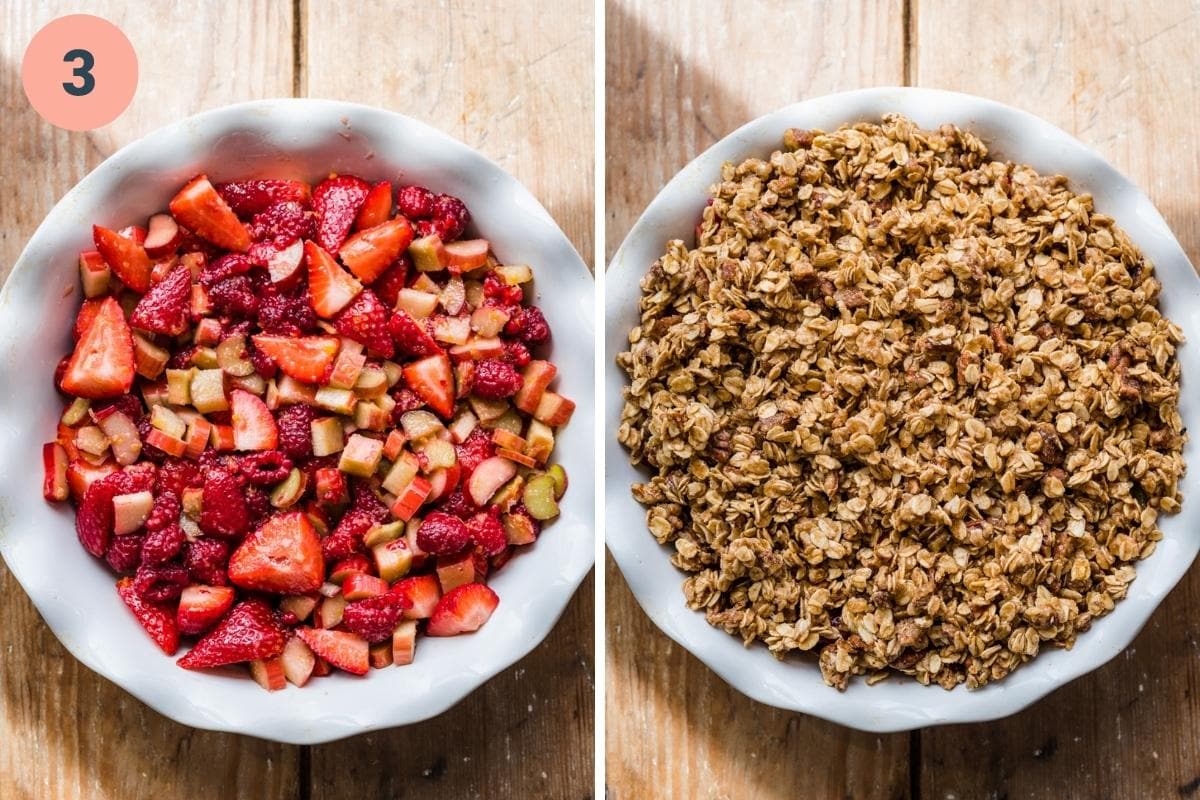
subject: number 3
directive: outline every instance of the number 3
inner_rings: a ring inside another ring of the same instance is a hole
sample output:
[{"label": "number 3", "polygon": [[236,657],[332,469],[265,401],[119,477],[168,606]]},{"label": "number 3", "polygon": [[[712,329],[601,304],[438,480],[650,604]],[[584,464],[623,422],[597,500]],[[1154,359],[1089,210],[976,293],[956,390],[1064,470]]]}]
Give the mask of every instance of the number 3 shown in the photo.
[{"label": "number 3", "polygon": [[79,84],[68,82],[62,84],[65,91],[69,94],[77,97],[87,95],[92,92],[95,86],[95,79],[91,72],[94,65],[94,56],[86,49],[72,49],[65,54],[63,61],[69,63],[75,60],[81,62],[72,70],[72,75],[82,80]]}]

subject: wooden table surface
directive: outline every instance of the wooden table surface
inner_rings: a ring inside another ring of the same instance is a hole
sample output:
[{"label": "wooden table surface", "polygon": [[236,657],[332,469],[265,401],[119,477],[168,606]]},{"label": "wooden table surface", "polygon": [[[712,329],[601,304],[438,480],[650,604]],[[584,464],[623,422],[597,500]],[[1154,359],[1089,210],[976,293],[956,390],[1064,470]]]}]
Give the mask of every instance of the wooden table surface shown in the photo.
[{"label": "wooden table surface", "polygon": [[[593,7],[589,0],[537,0],[520,16],[483,0],[336,3],[329,0],[200,3],[10,0],[0,7],[0,181],[9,199],[0,202],[0,278],[7,272],[47,210],[77,181],[120,146],[170,121],[227,103],[264,97],[313,96],[364,102],[421,118],[484,152],[524,182],[545,205],[589,263],[593,249]],[[425,723],[312,748],[280,745],[244,737],[196,731],[171,722],[80,665],[59,645],[7,570],[0,569],[2,642],[0,658],[0,798],[11,800],[214,798],[337,800],[344,798],[584,798],[593,789],[593,588],[589,577],[551,635],[534,652],[443,716]],[[130,108],[113,124],[88,134],[53,129],[29,109],[18,74],[24,47],[42,24],[80,8],[120,24],[140,58],[140,88]]]},{"label": "wooden table surface", "polygon": [[[1149,193],[1195,264],[1200,264],[1200,139],[1195,130],[1200,100],[1195,43],[1200,37],[1200,7],[1187,0],[841,0],[782,2],[743,0],[722,11],[717,3],[652,0],[609,0],[607,7],[607,251],[610,258],[635,218],[668,179],[707,146],[750,119],[806,97],[867,86],[904,84],[974,92],[1031,111],[1080,137]],[[611,800],[742,798],[937,798],[947,800],[1022,798],[1200,798],[1200,575],[1194,568],[1157,612],[1131,648],[1112,662],[1008,720],[878,737],[752,702],[733,690],[659,631],[640,610],[610,557],[607,569],[607,784]]]}]

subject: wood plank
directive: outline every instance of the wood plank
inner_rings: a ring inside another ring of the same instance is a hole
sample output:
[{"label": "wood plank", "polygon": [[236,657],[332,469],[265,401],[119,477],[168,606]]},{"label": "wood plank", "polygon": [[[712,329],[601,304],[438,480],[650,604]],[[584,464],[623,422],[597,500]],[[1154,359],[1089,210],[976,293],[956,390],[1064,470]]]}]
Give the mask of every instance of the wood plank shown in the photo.
[{"label": "wood plank", "polygon": [[[610,258],[634,220],[666,181],[710,144],[750,119],[809,96],[870,85],[899,83],[903,80],[902,2],[821,2],[784,4],[760,0],[723,5],[645,0],[614,0],[607,3],[606,246]],[[606,570],[607,658],[607,785],[611,800],[654,798],[828,797],[899,798],[908,793],[908,735],[874,736],[756,703],[737,692],[661,633],[640,610],[610,557]],[[786,43],[771,38],[773,30],[787,31]]]},{"label": "wood plank", "polygon": [[[1200,20],[1194,4],[1183,0],[1143,3],[1117,1],[971,3],[921,0],[915,17],[918,46],[914,66],[917,83],[985,95],[1029,110],[1076,134],[1149,193],[1196,264],[1200,262],[1200,221],[1195,212],[1195,187],[1200,180],[1200,145],[1192,129],[1200,91],[1194,79],[1193,44],[1200,35]],[[925,761],[919,777],[922,796],[1054,798],[1195,797],[1200,786],[1200,664],[1197,660],[1200,622],[1192,611],[1200,601],[1200,575],[1194,569],[1161,607],[1131,649],[1106,666],[1011,719],[995,723],[924,731],[919,745]],[[962,43],[970,42],[970,57],[965,58]]]},{"label": "wood plank", "polygon": [[[256,798],[290,798],[298,796],[298,749],[241,737],[195,731],[169,721],[77,663],[54,638],[7,569],[0,569],[0,595],[6,598],[2,618],[6,646],[0,649],[0,726],[6,743],[0,750],[0,798],[76,798],[236,797],[242,787],[253,787]],[[129,13],[128,5],[110,0],[88,3],[88,11],[119,23],[134,46],[140,60],[141,86],[130,108],[114,124],[90,133],[71,133],[51,128],[29,108],[20,85],[19,66],[25,45],[38,29],[55,17],[80,10],[77,3],[19,1],[4,4],[0,26],[0,184],[20,193],[20,201],[0,203],[0,277],[4,277],[48,209],[77,181],[120,146],[153,129],[204,108],[253,97],[288,95],[291,91],[291,3],[244,2],[236,9],[193,3],[184,14]]]},{"label": "wood plank", "polygon": [[[752,119],[808,97],[869,86],[901,84],[903,77],[903,0],[785,3],[763,0],[721,4],[635,0],[608,0],[606,7],[606,254],[610,259],[632,224],[666,182],[711,144]],[[772,40],[769,31],[787,31],[783,40]]]},{"label": "wood plank", "polygon": [[[353,16],[331,3],[308,3],[302,61],[306,68],[305,91],[312,96],[334,97],[390,108],[427,121],[485,153],[522,181],[544,204],[589,263],[593,247],[593,5],[586,0],[538,1],[516,14],[502,4],[453,0],[443,4],[375,2],[359,3]],[[351,797],[530,797],[579,798],[591,795],[593,783],[593,580],[586,580],[549,638],[517,666],[502,673],[447,714],[421,724],[312,749],[312,797],[317,800]]]},{"label": "wood plank", "polygon": [[593,63],[594,14],[591,0],[532,0],[518,14],[504,4],[453,0],[444,3],[371,1],[358,3],[352,16],[335,3],[308,2],[304,60],[306,96],[335,98],[385,107],[428,122],[487,155],[525,184],[550,212],[588,264],[592,261],[594,189],[593,176]]}]

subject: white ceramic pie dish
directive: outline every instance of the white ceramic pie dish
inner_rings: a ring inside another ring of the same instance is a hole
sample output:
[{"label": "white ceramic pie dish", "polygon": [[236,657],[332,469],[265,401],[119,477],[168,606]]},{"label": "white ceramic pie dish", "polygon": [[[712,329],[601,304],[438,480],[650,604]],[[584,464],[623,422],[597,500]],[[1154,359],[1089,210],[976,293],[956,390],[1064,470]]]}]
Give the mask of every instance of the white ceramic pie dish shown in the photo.
[{"label": "white ceramic pie dish", "polygon": [[865,731],[890,732],[943,724],[991,720],[1015,713],[1064,684],[1104,664],[1128,646],[1157,606],[1186,571],[1200,549],[1200,465],[1195,434],[1183,453],[1190,467],[1181,485],[1184,500],[1182,513],[1160,520],[1164,538],[1151,558],[1137,564],[1137,579],[1113,613],[1096,621],[1070,651],[1049,648],[1005,679],[977,690],[924,687],[912,680],[893,678],[871,687],[856,679],[844,693],[825,686],[814,660],[777,660],[760,644],[745,649],[739,640],[707,624],[701,614],[686,608],[681,587],[683,575],[670,564],[668,549],[657,544],[646,528],[643,508],[630,496],[630,485],[643,478],[615,439],[627,376],[615,365],[614,356],[627,348],[627,333],[638,322],[639,280],[673,237],[692,241],[694,225],[723,162],[767,155],[778,147],[787,127],[833,129],[844,123],[880,119],[884,113],[899,112],[928,128],[950,122],[977,132],[997,157],[1028,163],[1044,174],[1065,174],[1075,190],[1092,192],[1098,210],[1114,217],[1154,264],[1163,286],[1162,309],[1183,328],[1188,341],[1179,351],[1186,386],[1180,408],[1186,427],[1200,431],[1200,407],[1186,387],[1200,373],[1200,281],[1178,242],[1148,198],[1095,153],[1062,130],[1026,112],[970,95],[914,88],[877,88],[831,95],[792,105],[742,126],[691,162],[660,192],[628,234],[606,272],[605,422],[607,544],[643,609],[664,632],[703,661],[732,686],[762,703],[811,714]]},{"label": "white ceramic pie dish", "polygon": [[[184,724],[300,744],[319,743],[367,731],[413,723],[441,713],[534,648],[548,634],[594,560],[593,517],[593,280],[583,261],[543,207],[515,178],[469,147],[414,119],[366,106],[319,100],[274,100],[240,104],[206,112],[158,130],[120,150],[80,182],[53,209],[29,241],[0,294],[0,553],[58,638],[75,657],[160,712]],[[502,599],[490,621],[475,634],[443,639],[421,637],[413,665],[373,671],[362,679],[342,673],[268,694],[247,677],[182,670],[157,649],[119,599],[112,572],[80,547],[74,531],[74,509],[67,504],[51,505],[41,499],[40,443],[52,439],[63,402],[51,380],[57,361],[71,349],[70,329],[79,301],[77,253],[91,247],[92,222],[119,228],[159,211],[190,176],[205,171],[216,181],[258,176],[319,178],[332,171],[420,184],[461,197],[471,210],[475,228],[506,262],[533,265],[536,295],[553,331],[552,357],[559,369],[558,386],[578,404],[572,421],[562,430],[555,453],[575,486],[564,498],[561,515],[527,551],[515,557],[489,581]]]}]

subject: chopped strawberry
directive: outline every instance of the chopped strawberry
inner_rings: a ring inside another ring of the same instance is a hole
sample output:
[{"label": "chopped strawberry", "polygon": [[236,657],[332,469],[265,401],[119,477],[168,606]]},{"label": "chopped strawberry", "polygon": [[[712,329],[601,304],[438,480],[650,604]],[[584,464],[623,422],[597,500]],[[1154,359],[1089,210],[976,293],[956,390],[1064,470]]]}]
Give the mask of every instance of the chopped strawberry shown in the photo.
[{"label": "chopped strawberry", "polygon": [[235,449],[256,451],[265,450],[274,450],[278,442],[278,433],[273,416],[261,398],[239,388],[232,391],[230,400]]},{"label": "chopped strawberry", "polygon": [[432,636],[451,636],[476,631],[488,620],[499,603],[499,599],[495,592],[484,584],[476,583],[469,583],[450,590],[438,602],[428,622],[427,633]]},{"label": "chopped strawberry", "polygon": [[283,335],[261,334],[253,337],[254,346],[276,363],[283,373],[305,383],[323,383],[327,379],[340,345],[338,337],[324,336],[292,337]]},{"label": "chopped strawberry", "polygon": [[347,306],[362,289],[362,284],[338,265],[328,252],[314,242],[305,241],[305,251],[309,289],[313,309],[320,317],[330,318]]},{"label": "chopped strawberry", "polygon": [[454,379],[449,357],[440,353],[409,364],[403,368],[403,376],[409,388],[443,418],[449,418],[454,412]]},{"label": "chopped strawberry", "polygon": [[190,231],[221,248],[238,252],[245,252],[251,244],[250,234],[224,199],[219,195],[206,176],[202,174],[194,178],[180,190],[170,202],[169,207],[174,217]]},{"label": "chopped strawberry", "polygon": [[387,221],[391,215],[392,205],[392,190],[391,183],[387,181],[381,181],[373,186],[366,196],[355,222],[355,229],[360,231],[374,227]]},{"label": "chopped strawberry", "polygon": [[66,449],[61,445],[55,442],[50,442],[43,445],[43,463],[44,469],[43,492],[44,498],[51,501],[63,501],[67,499],[69,494],[68,479],[68,455]]},{"label": "chopped strawberry", "polygon": [[307,206],[311,199],[311,191],[309,185],[301,181],[276,179],[259,179],[218,184],[215,188],[221,197],[235,213],[243,217],[249,217],[262,211],[274,204],[286,202],[296,202]]},{"label": "chopped strawberry", "polygon": [[79,309],[73,329],[73,338],[76,342],[84,335],[98,314],[104,303],[103,299],[97,298],[84,300]]},{"label": "chopped strawberry", "polygon": [[404,252],[413,239],[412,227],[404,217],[399,217],[370,228],[358,232],[345,241],[339,251],[340,258],[350,271],[365,283],[373,283]]},{"label": "chopped strawberry", "polygon": [[143,330],[173,336],[181,334],[188,328],[191,299],[191,273],[186,265],[178,265],[163,280],[156,284],[140,299],[130,317],[130,325]]},{"label": "chopped strawberry", "polygon": [[93,240],[97,249],[114,274],[128,287],[139,294],[145,292],[150,288],[153,265],[141,244],[116,232],[97,225],[93,227]]},{"label": "chopped strawberry", "polygon": [[167,604],[151,602],[145,599],[134,590],[134,579],[124,576],[116,585],[119,595],[138,621],[158,647],[168,656],[173,656],[178,647],[180,633],[173,613]]},{"label": "chopped strawberry", "polygon": [[389,329],[389,312],[374,292],[365,288],[334,320],[334,325],[339,333],[365,345],[370,355],[382,358],[391,358],[394,352],[394,345]]},{"label": "chopped strawberry", "polygon": [[128,393],[133,383],[135,369],[132,337],[122,309],[116,300],[110,297],[103,301],[93,320],[77,344],[66,366],[60,385],[64,391],[74,395],[93,399],[118,396]]},{"label": "chopped strawberry", "polygon": [[443,352],[443,348],[435,341],[423,322],[415,319],[403,310],[397,310],[389,321],[389,330],[399,351],[403,354],[416,357],[424,357],[433,355]]},{"label": "chopped strawberry", "polygon": [[365,639],[353,633],[340,631],[309,628],[299,628],[296,633],[311,649],[316,654],[334,666],[347,672],[358,675],[365,675],[369,669],[369,644]]},{"label": "chopped strawberry", "polygon": [[401,255],[393,264],[389,266],[373,284],[372,288],[384,303],[390,308],[395,307],[401,289],[405,288],[408,274],[411,269],[411,263],[406,255]]},{"label": "chopped strawberry", "polygon": [[326,250],[332,252],[337,251],[349,233],[359,212],[371,188],[365,181],[351,175],[339,175],[321,182],[312,190],[312,205],[317,217],[317,243]]},{"label": "chopped strawberry", "polygon": [[235,600],[235,591],[232,587],[220,586],[191,585],[183,590],[176,613],[176,621],[179,631],[186,635],[199,635],[213,627],[229,611]]},{"label": "chopped strawberry", "polygon": [[185,669],[202,669],[265,658],[273,658],[282,652],[286,642],[285,632],[277,620],[271,608],[262,600],[252,599],[240,603],[209,633],[194,646],[191,651],[176,662]]},{"label": "chopped strawberry", "polygon": [[307,516],[298,511],[274,515],[256,531],[248,536],[230,557],[228,572],[230,580],[236,585],[244,589],[287,594],[301,594],[319,589],[324,579],[325,567],[318,536]]},{"label": "chopped strawberry", "polygon": [[406,619],[426,619],[431,616],[441,595],[440,586],[435,575],[420,575],[401,579],[393,586],[391,591],[404,597],[409,603],[402,616]]}]

